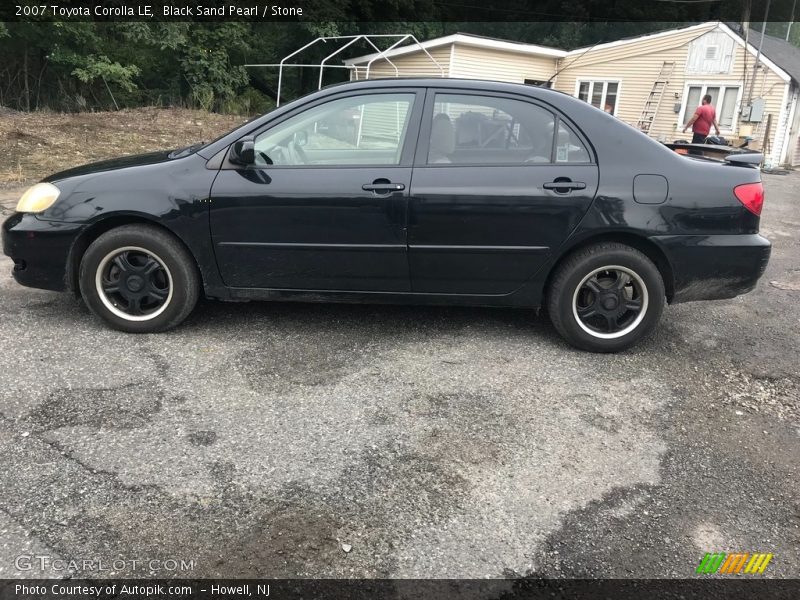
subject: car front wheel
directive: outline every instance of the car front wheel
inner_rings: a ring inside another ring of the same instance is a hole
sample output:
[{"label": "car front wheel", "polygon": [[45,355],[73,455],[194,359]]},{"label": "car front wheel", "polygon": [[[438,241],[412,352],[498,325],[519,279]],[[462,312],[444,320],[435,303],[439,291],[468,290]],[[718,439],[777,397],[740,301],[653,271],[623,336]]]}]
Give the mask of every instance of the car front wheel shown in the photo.
[{"label": "car front wheel", "polygon": [[627,349],[652,332],[659,320],[665,303],[664,283],[657,267],[646,255],[631,247],[617,243],[602,243],[579,250],[560,265],[548,290],[547,307],[554,326],[569,343],[579,348],[595,352],[615,352]]},{"label": "car front wheel", "polygon": [[149,225],[133,224],[115,228],[100,235],[87,249],[81,261],[79,276],[81,294],[90,310],[114,328],[131,333],[149,333],[167,330],[181,323],[191,312],[197,301],[199,293],[199,279],[194,261],[182,244],[169,233]]}]

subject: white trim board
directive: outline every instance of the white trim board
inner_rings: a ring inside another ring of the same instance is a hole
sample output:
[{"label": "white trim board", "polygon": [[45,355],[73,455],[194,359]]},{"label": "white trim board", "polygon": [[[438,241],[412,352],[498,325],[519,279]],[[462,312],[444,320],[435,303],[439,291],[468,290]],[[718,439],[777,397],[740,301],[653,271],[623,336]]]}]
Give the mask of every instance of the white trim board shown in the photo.
[{"label": "white trim board", "polygon": [[786,120],[789,107],[789,98],[790,86],[787,82],[784,87],[784,92],[782,98],[781,108],[779,113],[775,127],[775,133],[773,137],[773,146],[771,154],[772,161],[775,165],[779,165],[781,161],[788,132],[789,124]]},{"label": "white trim board", "polygon": [[786,132],[780,164],[789,164],[792,157],[791,152],[793,145],[797,138],[797,133],[793,128],[795,124],[795,120],[799,101],[800,101],[800,90],[795,88],[792,98],[792,103],[787,123],[788,127]]}]

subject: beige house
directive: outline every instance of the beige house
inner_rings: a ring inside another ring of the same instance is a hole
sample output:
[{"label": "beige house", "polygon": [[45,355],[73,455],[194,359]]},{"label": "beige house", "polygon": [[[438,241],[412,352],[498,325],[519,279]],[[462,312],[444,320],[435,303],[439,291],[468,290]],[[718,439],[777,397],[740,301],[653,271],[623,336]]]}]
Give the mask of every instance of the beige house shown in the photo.
[{"label": "beige house", "polygon": [[718,116],[722,135],[730,139],[750,138],[750,146],[764,150],[767,164],[800,166],[800,111],[797,107],[800,94],[800,50],[781,40],[767,36],[754,74],[760,34],[752,33],[749,44],[728,26],[718,21],[701,24],[568,51],[465,34],[456,34],[422,42],[423,49],[416,45],[398,48],[386,53],[385,58],[373,54],[346,61],[353,79],[420,75],[494,80],[549,86],[587,101],[663,141],[688,138],[681,130],[705,93],[711,94]]}]

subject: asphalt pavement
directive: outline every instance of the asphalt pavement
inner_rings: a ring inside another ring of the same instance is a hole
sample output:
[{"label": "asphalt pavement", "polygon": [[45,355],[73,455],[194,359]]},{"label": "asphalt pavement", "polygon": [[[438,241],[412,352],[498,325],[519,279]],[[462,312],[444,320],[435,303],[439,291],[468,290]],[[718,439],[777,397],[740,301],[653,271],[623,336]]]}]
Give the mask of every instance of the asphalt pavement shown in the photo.
[{"label": "asphalt pavement", "polygon": [[[800,173],[764,176],[767,193],[761,231],[775,244],[769,268],[754,292],[732,300],[669,306],[655,335],[635,349],[618,355],[593,355],[568,348],[545,319],[525,310],[268,303],[229,304],[204,301],[182,327],[168,334],[135,336],[110,331],[70,295],[23,288],[11,279],[11,260],[0,260],[0,577],[82,576],[381,577],[688,577],[706,551],[774,552],[766,577],[797,577],[800,570],[800,301]],[[0,190],[7,215],[20,190]]]}]

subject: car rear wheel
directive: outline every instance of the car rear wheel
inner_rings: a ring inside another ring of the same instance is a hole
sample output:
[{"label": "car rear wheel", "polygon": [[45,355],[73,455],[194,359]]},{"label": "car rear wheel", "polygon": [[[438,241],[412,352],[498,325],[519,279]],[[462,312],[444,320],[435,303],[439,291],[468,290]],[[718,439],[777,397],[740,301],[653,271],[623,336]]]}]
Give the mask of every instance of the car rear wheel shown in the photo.
[{"label": "car rear wheel", "polygon": [[146,333],[164,331],[181,323],[193,310],[199,296],[199,279],[194,261],[180,242],[167,232],[149,225],[133,224],[113,229],[101,235],[89,246],[81,260],[79,278],[81,293],[88,307],[115,329],[133,333]]},{"label": "car rear wheel", "polygon": [[663,280],[657,267],[646,255],[631,247],[617,243],[602,243],[582,249],[571,256],[558,267],[548,291],[547,308],[554,326],[569,343],[579,348],[595,352],[615,352],[627,349],[652,332],[659,320],[665,303],[665,292]]}]

